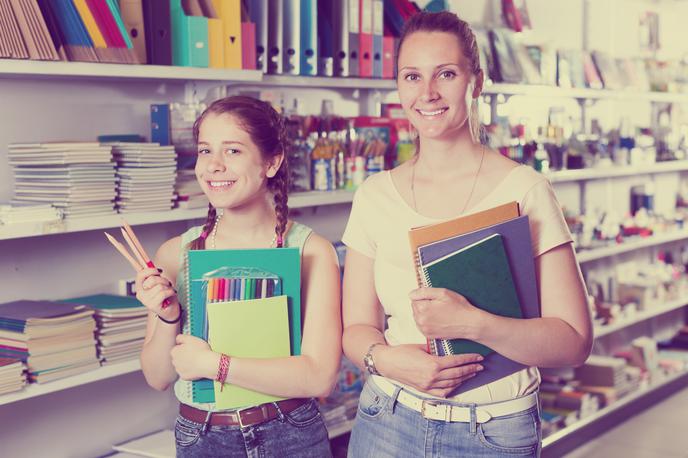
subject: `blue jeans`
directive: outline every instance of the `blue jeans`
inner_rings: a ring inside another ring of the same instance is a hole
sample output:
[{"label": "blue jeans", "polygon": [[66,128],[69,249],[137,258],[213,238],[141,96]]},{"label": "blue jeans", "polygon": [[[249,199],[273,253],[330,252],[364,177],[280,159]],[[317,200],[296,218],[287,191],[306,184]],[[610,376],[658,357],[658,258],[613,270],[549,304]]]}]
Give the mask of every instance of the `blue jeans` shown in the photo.
[{"label": "blue jeans", "polygon": [[321,415],[314,400],[313,400],[282,416],[258,425],[242,428],[238,426],[209,426],[204,432],[203,425],[178,416],[175,427],[176,453],[178,457],[317,457],[332,457],[327,432]]},{"label": "blue jeans", "polygon": [[418,412],[395,401],[401,387],[391,397],[378,388],[372,380],[368,380],[360,396],[358,412],[349,443],[348,457],[356,458],[449,457],[500,457],[509,456],[538,457],[540,452],[541,438],[540,417],[536,406],[524,411],[491,419],[484,423],[446,422],[426,419]]}]

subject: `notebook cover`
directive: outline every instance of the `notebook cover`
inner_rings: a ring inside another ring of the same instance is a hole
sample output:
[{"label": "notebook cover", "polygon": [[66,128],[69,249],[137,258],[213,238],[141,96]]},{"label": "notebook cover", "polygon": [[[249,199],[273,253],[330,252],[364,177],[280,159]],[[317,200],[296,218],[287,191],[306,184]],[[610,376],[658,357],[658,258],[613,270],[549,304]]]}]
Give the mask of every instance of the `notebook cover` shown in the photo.
[{"label": "notebook cover", "polygon": [[74,314],[81,314],[86,310],[83,305],[67,304],[63,304],[55,302],[45,301],[22,300],[0,304],[0,328],[18,332],[23,332],[27,323],[36,322],[64,317]]},{"label": "notebook cover", "polygon": [[105,294],[94,295],[72,298],[61,300],[60,302],[86,305],[92,308],[103,310],[119,309],[144,308],[143,304],[137,299],[133,297]]},{"label": "notebook cover", "polygon": [[[515,318],[523,318],[521,304],[512,275],[502,236],[498,234],[493,234],[433,262],[423,268],[425,278],[428,286],[448,289],[463,295],[475,306],[497,315]],[[454,354],[477,353],[486,357],[482,364],[485,369],[474,378],[463,383],[453,394],[464,392],[501,378],[526,367],[499,355],[485,345],[465,339],[454,339],[443,342],[443,354]]]},{"label": "notebook cover", "polygon": [[[301,343],[301,305],[300,290],[301,286],[300,255],[299,248],[264,249],[208,250],[192,250],[188,252],[188,276],[187,280],[188,290],[187,303],[189,307],[188,317],[191,335],[201,337],[204,331],[205,303],[206,298],[200,280],[204,274],[219,268],[229,266],[251,267],[266,270],[280,277],[282,291],[274,291],[274,295],[285,294],[288,298],[289,323],[291,347],[290,355],[299,355]],[[193,381],[193,402],[214,402],[214,394],[212,381],[207,379]]]},{"label": "notebook cover", "polygon": [[[516,289],[524,318],[535,318],[540,316],[539,298],[531,240],[528,221],[528,217],[524,215],[518,218],[470,233],[452,238],[419,248],[420,259],[427,263],[493,234],[501,233]],[[486,356],[485,364],[486,370],[476,377],[464,383],[461,388],[461,392],[471,389],[517,371],[526,367],[495,353]],[[499,367],[499,371],[492,373],[488,368]],[[438,350],[442,349],[443,345],[438,345]]]},{"label": "notebook cover", "polygon": [[[434,242],[469,232],[495,224],[519,216],[518,202],[511,202],[479,212],[463,216],[447,221],[435,224],[414,228],[409,231],[409,239],[416,269],[417,283],[419,287],[423,286],[420,268],[420,261],[417,256],[418,247]],[[429,338],[428,343],[429,351],[435,355],[439,354],[434,340]]]},{"label": "notebook cover", "polygon": [[[290,356],[289,319],[286,295],[277,297],[230,302],[219,302],[208,304],[209,332],[209,342],[213,350],[238,357],[249,358],[266,358],[285,357]],[[214,382],[215,403],[218,409],[232,409],[247,406],[257,405],[283,399],[226,383],[220,392],[221,384]]]}]

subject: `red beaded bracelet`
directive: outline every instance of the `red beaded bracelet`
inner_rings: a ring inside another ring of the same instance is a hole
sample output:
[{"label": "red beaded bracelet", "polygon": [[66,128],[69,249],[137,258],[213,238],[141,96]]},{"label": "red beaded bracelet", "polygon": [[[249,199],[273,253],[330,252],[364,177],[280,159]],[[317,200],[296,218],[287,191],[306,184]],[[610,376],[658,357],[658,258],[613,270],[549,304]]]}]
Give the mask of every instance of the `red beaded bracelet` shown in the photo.
[{"label": "red beaded bracelet", "polygon": [[220,391],[222,391],[228,374],[230,361],[230,357],[225,354],[221,354],[218,368],[218,372],[216,377],[216,381],[217,381],[221,384]]}]

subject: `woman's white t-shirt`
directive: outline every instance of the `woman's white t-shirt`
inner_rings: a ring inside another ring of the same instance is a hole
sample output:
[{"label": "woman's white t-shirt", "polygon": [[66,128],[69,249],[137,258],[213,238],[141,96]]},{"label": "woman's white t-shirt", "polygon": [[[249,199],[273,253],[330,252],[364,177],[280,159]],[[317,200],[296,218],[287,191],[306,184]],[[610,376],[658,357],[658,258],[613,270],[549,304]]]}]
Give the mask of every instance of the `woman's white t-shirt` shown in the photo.
[{"label": "woman's white t-shirt", "polygon": [[[388,317],[385,338],[389,345],[410,344],[424,344],[426,340],[414,321],[409,295],[417,286],[414,264],[409,243],[408,231],[413,228],[443,221],[421,215],[408,205],[395,187],[390,171],[385,171],[369,177],[356,191],[350,216],[342,241],[350,248],[364,255],[374,259],[374,278],[376,293]],[[551,185],[545,177],[527,166],[518,166],[511,170],[505,178],[480,202],[466,214],[478,212],[509,202],[518,201],[521,215],[528,215],[535,258],[554,247],[573,241]],[[541,378],[536,367],[530,367],[490,383],[458,395],[451,399],[457,402],[480,403],[503,401],[527,394],[537,389]]]}]

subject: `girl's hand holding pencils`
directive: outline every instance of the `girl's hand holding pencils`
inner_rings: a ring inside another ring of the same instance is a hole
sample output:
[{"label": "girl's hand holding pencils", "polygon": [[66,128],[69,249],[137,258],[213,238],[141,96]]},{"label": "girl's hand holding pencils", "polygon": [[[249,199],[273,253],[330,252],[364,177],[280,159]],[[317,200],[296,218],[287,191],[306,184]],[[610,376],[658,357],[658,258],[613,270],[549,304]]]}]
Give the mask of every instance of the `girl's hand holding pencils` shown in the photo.
[{"label": "girl's hand holding pencils", "polygon": [[161,269],[157,269],[146,252],[130,226],[123,220],[123,227],[120,228],[123,236],[133,254],[129,253],[123,244],[106,232],[106,236],[110,242],[129,262],[136,271],[136,297],[150,310],[158,315],[163,321],[177,323],[181,312],[177,298],[177,293],[170,281],[161,276]]}]

